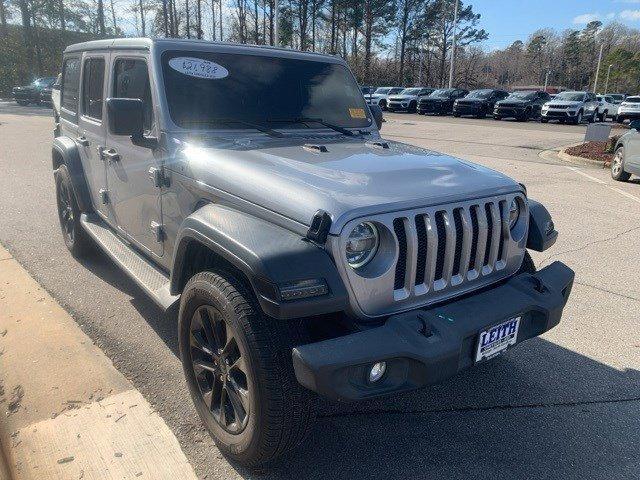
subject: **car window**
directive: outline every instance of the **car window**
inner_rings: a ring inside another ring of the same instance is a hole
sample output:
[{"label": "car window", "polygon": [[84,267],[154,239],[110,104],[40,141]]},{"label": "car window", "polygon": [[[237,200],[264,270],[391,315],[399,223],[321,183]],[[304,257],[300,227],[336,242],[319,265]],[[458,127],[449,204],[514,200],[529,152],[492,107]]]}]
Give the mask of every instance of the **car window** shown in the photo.
[{"label": "car window", "polygon": [[118,59],[114,62],[113,87],[113,97],[118,98],[131,98],[143,100],[144,116],[144,128],[145,132],[151,131],[153,124],[153,109],[147,63],[141,59]]},{"label": "car window", "polygon": [[69,58],[64,61],[63,68],[61,105],[65,109],[76,113],[78,105],[78,97],[80,74],[80,58]]},{"label": "car window", "polygon": [[103,58],[89,58],[84,62],[82,85],[82,114],[93,119],[102,120],[105,61]]}]

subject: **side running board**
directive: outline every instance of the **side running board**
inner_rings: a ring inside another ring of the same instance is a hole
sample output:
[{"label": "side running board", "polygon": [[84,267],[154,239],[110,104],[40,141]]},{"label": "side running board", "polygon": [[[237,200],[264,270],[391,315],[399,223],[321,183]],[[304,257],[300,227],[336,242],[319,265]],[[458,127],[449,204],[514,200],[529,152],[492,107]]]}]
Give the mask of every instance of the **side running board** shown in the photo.
[{"label": "side running board", "polygon": [[95,241],[154,302],[165,311],[178,302],[179,296],[170,294],[168,276],[117,236],[106,224],[101,218],[95,215],[82,214],[80,221],[86,231]]}]

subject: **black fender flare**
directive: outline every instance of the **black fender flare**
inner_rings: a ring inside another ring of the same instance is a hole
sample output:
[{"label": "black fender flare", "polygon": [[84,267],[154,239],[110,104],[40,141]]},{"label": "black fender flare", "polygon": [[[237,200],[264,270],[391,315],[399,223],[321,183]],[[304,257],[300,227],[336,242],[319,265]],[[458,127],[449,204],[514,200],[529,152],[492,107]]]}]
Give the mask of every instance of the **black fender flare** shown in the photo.
[{"label": "black fender flare", "polygon": [[67,167],[72,181],[72,185],[79,208],[83,212],[88,212],[92,211],[92,206],[91,199],[77,146],[74,140],[65,136],[59,136],[53,139],[52,152],[52,166],[55,173],[61,162]]},{"label": "black fender flare", "polygon": [[527,248],[541,252],[546,250],[552,246],[556,242],[558,235],[550,214],[544,205],[536,201],[528,199],[529,209],[529,228],[527,242]]},{"label": "black fender flare", "polygon": [[[190,272],[188,251],[194,242],[205,247],[240,271],[249,282],[264,312],[269,316],[280,319],[289,319],[344,311],[348,304],[348,293],[330,256],[324,249],[300,235],[256,217],[224,205],[208,203],[184,219],[179,229],[175,244],[170,282],[170,292],[175,295],[180,294],[187,281]],[[281,299],[279,287],[284,283],[322,278],[328,286],[328,293],[321,296],[286,301]]]}]

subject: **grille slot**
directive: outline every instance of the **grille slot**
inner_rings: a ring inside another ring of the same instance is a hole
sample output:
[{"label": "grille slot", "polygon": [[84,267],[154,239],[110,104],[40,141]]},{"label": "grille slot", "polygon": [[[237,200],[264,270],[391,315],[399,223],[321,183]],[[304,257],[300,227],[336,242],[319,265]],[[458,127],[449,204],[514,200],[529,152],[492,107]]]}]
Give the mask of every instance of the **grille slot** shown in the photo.
[{"label": "grille slot", "polygon": [[418,285],[423,284],[425,280],[425,271],[427,254],[428,242],[425,221],[425,217],[422,215],[417,215],[415,219],[416,232],[418,241],[417,256],[417,266],[415,280],[415,284]]},{"label": "grille slot", "polygon": [[487,239],[484,257],[482,266],[487,266],[489,262],[490,253],[491,247],[491,243],[493,236],[493,220],[491,212],[491,202],[484,205],[487,222]]},{"label": "grille slot", "polygon": [[398,261],[396,265],[394,285],[394,289],[397,290],[403,288],[405,283],[407,256],[407,242],[406,231],[403,218],[395,218],[393,224],[394,232],[398,241],[399,249]]},{"label": "grille slot", "polygon": [[478,247],[479,233],[478,216],[477,212],[478,206],[474,204],[470,209],[470,213],[472,228],[472,241],[470,257],[470,268],[476,268],[477,249]]},{"label": "grille slot", "polygon": [[443,275],[445,254],[446,246],[446,237],[445,224],[443,212],[436,212],[435,219],[436,217],[436,233],[439,240],[438,243],[435,274],[434,280],[438,280],[442,279]]}]

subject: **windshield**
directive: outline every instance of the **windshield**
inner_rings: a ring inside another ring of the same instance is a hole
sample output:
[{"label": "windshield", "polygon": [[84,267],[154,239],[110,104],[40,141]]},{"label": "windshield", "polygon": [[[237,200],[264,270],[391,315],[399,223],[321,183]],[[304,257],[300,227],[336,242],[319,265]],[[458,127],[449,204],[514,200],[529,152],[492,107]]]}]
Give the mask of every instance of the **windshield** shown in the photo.
[{"label": "windshield", "polygon": [[403,88],[399,87],[394,87],[396,88],[391,88],[389,92],[389,95],[397,94],[403,91]]},{"label": "windshield", "polygon": [[563,92],[559,94],[558,94],[555,100],[572,101],[583,101],[586,95],[582,92]]},{"label": "windshield", "polygon": [[55,78],[40,78],[31,83],[33,84],[32,85],[36,87],[47,87],[53,85]]},{"label": "windshield", "polygon": [[418,88],[407,88],[403,90],[402,90],[401,94],[404,95],[417,95],[420,91],[422,89]]},{"label": "windshield", "polygon": [[475,98],[484,99],[488,98],[492,95],[493,91],[494,90],[486,89],[483,89],[479,90],[475,90],[470,92],[466,97],[467,98]]},{"label": "windshield", "polygon": [[626,103],[640,103],[640,96],[629,96],[631,97],[627,97],[625,100]]},{"label": "windshield", "polygon": [[391,89],[389,88],[379,88],[373,93],[378,94],[383,94],[385,95],[389,93]]},{"label": "windshield", "polygon": [[508,99],[519,99],[517,100],[529,99],[533,98],[535,96],[535,92],[529,91],[523,91],[519,92],[514,92],[510,94],[507,98]]},{"label": "windshield", "polygon": [[444,98],[448,98],[450,94],[452,91],[452,89],[438,89],[434,91],[428,96],[433,97]]},{"label": "windshield", "polygon": [[[171,118],[176,125],[185,128],[241,128],[242,122],[277,128],[307,128],[307,124],[291,121],[302,118],[313,118],[342,127],[361,128],[371,126],[371,121],[361,91],[348,69],[340,64],[324,62],[243,54],[232,54],[209,52],[165,52],[162,57],[162,65],[166,97]],[[275,119],[284,120],[280,124]]]}]

